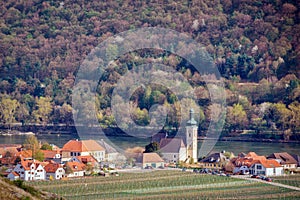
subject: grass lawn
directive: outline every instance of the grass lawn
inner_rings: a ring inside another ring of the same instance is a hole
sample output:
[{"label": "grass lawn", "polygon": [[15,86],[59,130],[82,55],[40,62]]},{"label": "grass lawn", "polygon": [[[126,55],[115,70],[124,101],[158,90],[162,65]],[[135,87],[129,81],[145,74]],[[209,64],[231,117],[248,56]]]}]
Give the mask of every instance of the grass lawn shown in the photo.
[{"label": "grass lawn", "polygon": [[145,173],[121,173],[119,177],[114,176],[106,177],[88,177],[80,179],[65,180],[54,181],[32,182],[26,183],[39,189],[59,194],[67,199],[154,199],[291,199],[300,198],[300,192],[274,186],[267,184],[251,181],[219,176],[198,174],[189,172],[173,171],[153,171]]}]

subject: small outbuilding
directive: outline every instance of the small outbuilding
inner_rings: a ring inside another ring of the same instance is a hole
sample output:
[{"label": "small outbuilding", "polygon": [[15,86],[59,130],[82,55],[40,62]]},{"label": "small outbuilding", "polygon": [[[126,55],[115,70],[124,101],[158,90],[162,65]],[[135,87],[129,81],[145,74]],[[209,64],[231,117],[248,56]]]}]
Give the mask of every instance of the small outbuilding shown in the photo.
[{"label": "small outbuilding", "polygon": [[142,167],[145,168],[151,167],[152,168],[160,168],[164,167],[164,160],[156,153],[143,153],[142,163]]}]

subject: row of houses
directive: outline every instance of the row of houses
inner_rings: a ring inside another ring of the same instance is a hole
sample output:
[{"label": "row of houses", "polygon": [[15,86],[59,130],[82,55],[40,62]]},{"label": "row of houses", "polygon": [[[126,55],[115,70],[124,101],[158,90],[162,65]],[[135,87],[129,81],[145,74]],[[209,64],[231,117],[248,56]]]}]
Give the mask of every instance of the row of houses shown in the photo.
[{"label": "row of houses", "polygon": [[[18,180],[18,179],[27,181],[42,180],[48,180],[61,179],[65,177],[80,177],[84,176],[86,169],[86,165],[80,162],[72,161],[67,162],[63,164],[56,163],[52,161],[53,162],[40,162],[36,160],[22,160],[21,162],[16,165],[13,169],[7,176],[8,179],[13,180]],[[68,172],[66,171],[69,170]]]},{"label": "row of houses", "polygon": [[29,181],[33,180],[60,179],[66,177],[70,178],[73,177],[80,177],[92,172],[99,172],[101,164],[105,164],[111,166],[115,163],[122,161],[125,161],[125,157],[118,153],[115,148],[114,148],[103,140],[95,141],[97,140],[69,140],[61,149],[54,145],[52,145],[52,150],[39,150],[43,155],[44,159],[42,162],[34,159],[32,150],[22,149],[22,145],[8,145],[0,147],[0,164],[9,168],[6,171],[7,177],[12,180],[19,179]]},{"label": "row of houses", "polygon": [[300,168],[300,161],[299,156],[295,155],[291,155],[286,152],[278,153],[274,153],[266,157],[258,155],[254,152],[250,152],[247,154],[241,153],[236,157],[230,159],[224,155],[224,151],[219,153],[214,153],[203,159],[199,161],[199,166],[202,168],[222,170],[236,174],[250,174],[270,176],[276,176],[283,175],[285,171],[293,171]]}]

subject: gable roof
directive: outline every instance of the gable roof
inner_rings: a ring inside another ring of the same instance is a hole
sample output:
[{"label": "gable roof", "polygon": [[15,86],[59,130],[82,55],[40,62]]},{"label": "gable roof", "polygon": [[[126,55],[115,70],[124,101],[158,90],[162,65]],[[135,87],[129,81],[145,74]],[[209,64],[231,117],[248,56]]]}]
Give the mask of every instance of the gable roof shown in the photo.
[{"label": "gable roof", "polygon": [[82,144],[82,141],[75,140],[71,140],[69,141],[63,146],[62,151],[80,152],[86,152],[88,151],[85,145]]},{"label": "gable roof", "polygon": [[44,168],[47,173],[55,173],[56,172],[58,168],[62,168],[62,166],[60,164],[56,163],[50,163],[48,164],[44,167]]},{"label": "gable roof", "polygon": [[19,177],[20,176],[17,172],[13,171],[10,173],[16,177]]},{"label": "gable roof", "polygon": [[281,162],[281,164],[297,164],[297,160],[295,160],[295,158],[286,152],[283,152],[279,153],[274,153],[268,156],[268,158],[279,159]]},{"label": "gable roof", "polygon": [[281,165],[275,160],[257,160],[253,161],[253,162],[251,166],[258,163],[262,165],[266,168],[272,168],[281,167]]},{"label": "gable roof", "polygon": [[107,143],[102,139],[97,141],[99,145],[103,147],[105,150],[107,154],[114,153],[118,153],[116,149]]},{"label": "gable roof", "polygon": [[80,141],[76,140],[70,140],[63,146],[62,151],[79,152],[97,151],[104,151],[104,148],[98,144],[95,140],[84,140]]},{"label": "gable roof", "polygon": [[222,154],[224,153],[214,153],[205,158],[200,161],[200,162],[209,163],[217,163],[222,162],[226,160],[226,157]]},{"label": "gable roof", "polygon": [[16,154],[16,155],[22,158],[32,158],[32,151],[30,150],[23,150],[19,152]]},{"label": "gable roof", "polygon": [[9,146],[7,147],[0,147],[0,153],[3,157],[6,153],[6,152],[10,152],[12,156],[17,154],[18,152],[17,148],[19,147],[13,147]]},{"label": "gable roof", "polygon": [[248,158],[252,158],[254,160],[266,160],[266,157],[264,156],[259,156],[254,152],[249,152],[248,154],[243,157],[250,159]]},{"label": "gable roof", "polygon": [[77,162],[68,162],[67,161],[66,166],[70,167],[73,172],[80,171],[84,171],[85,165],[81,163]]},{"label": "gable roof", "polygon": [[76,156],[76,157],[80,162],[85,164],[90,163],[97,163],[97,161],[93,156],[89,155],[87,156]]},{"label": "gable roof", "polygon": [[166,153],[179,153],[180,148],[185,148],[185,146],[183,140],[180,138],[163,138],[162,140],[161,138],[160,144],[160,148],[161,152]]},{"label": "gable roof", "polygon": [[141,162],[146,163],[151,163],[164,162],[164,161],[158,154],[153,152],[154,153],[143,153],[143,161]]},{"label": "gable roof", "polygon": [[36,169],[39,165],[43,166],[47,164],[46,163],[35,160],[24,160],[22,159],[20,164],[21,164],[24,169],[26,170],[30,170],[31,165],[34,164],[35,168]]},{"label": "gable roof", "polygon": [[56,154],[60,154],[56,151],[50,150],[40,150],[44,155],[45,160],[47,158],[55,158]]},{"label": "gable roof", "polygon": [[105,151],[105,149],[98,143],[94,140],[83,140],[82,142],[84,147],[89,151]]}]

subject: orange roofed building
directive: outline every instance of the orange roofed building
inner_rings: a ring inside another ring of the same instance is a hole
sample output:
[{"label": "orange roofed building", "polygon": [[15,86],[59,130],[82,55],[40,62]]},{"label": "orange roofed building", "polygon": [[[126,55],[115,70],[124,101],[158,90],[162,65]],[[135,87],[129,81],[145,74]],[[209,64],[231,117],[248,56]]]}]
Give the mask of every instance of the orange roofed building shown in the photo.
[{"label": "orange roofed building", "polygon": [[86,156],[91,155],[99,162],[104,161],[105,157],[105,149],[95,141],[93,140],[81,140],[83,141],[75,140],[71,140],[65,144],[61,150],[62,156],[62,161],[69,161],[72,157],[81,156]]},{"label": "orange roofed building", "polygon": [[234,168],[233,173],[250,174],[262,175],[271,176],[282,175],[283,173],[283,169],[281,165],[277,161],[273,160],[269,160],[264,156],[260,156],[258,155],[254,152],[249,152],[248,154],[232,159],[231,161],[235,167]]},{"label": "orange roofed building", "polygon": [[85,165],[83,163],[77,162],[67,162],[65,165],[66,169],[65,172],[67,177],[71,178],[72,177],[80,177],[84,176],[85,172]]},{"label": "orange roofed building", "polygon": [[253,174],[257,175],[274,176],[279,176],[284,174],[284,172],[283,168],[278,161],[274,160],[257,160],[253,161],[251,166],[249,169],[250,173]]},{"label": "orange roofed building", "polygon": [[52,176],[52,179],[60,179],[64,177],[65,175],[65,170],[64,170],[62,165],[57,163],[53,163],[51,162],[44,167],[46,174],[46,179],[50,180]]},{"label": "orange roofed building", "polygon": [[34,160],[20,160],[22,161],[18,164],[16,166],[13,171],[19,174],[20,179],[23,180],[27,181],[34,180],[45,180],[45,172],[44,168],[47,163],[41,162]]}]

